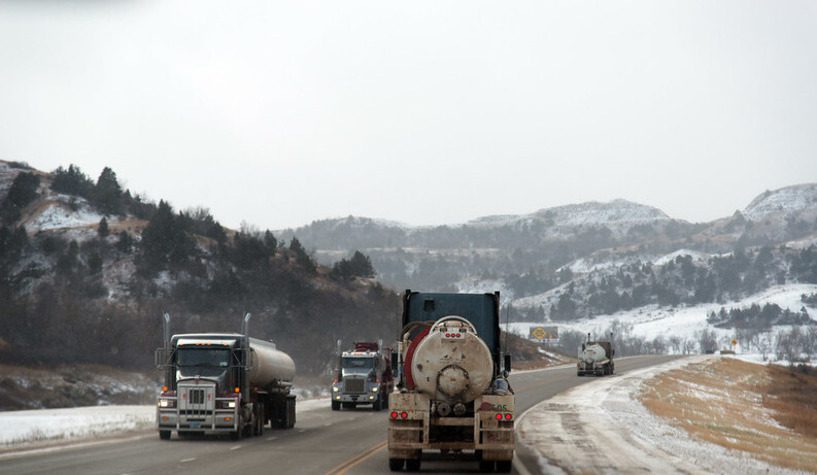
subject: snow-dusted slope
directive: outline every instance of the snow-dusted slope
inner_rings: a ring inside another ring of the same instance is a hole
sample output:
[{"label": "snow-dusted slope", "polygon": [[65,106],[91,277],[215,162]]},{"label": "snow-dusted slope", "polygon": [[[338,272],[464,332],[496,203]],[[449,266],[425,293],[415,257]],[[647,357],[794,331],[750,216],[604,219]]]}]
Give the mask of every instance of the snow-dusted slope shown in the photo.
[{"label": "snow-dusted slope", "polygon": [[542,209],[528,215],[500,215],[480,217],[468,222],[469,225],[488,226],[499,226],[534,220],[544,220],[554,226],[574,227],[583,226],[605,226],[613,228],[628,227],[636,225],[653,223],[659,221],[667,221],[672,219],[659,209],[621,199],[617,199],[609,202],[587,202]]},{"label": "snow-dusted slope", "polygon": [[[730,338],[734,336],[734,329],[719,329],[707,324],[707,314],[713,311],[717,312],[720,308],[744,308],[756,304],[763,305],[767,303],[779,305],[783,309],[787,308],[793,311],[799,311],[803,304],[800,299],[801,295],[817,293],[817,284],[790,284],[775,286],[741,300],[722,303],[714,303],[685,307],[668,308],[653,305],[626,311],[563,323],[547,323],[565,329],[582,332],[600,332],[611,325],[614,320],[633,325],[633,334],[651,340],[658,336],[668,337],[672,336],[693,339],[696,332],[707,328],[715,330],[721,336]],[[510,324],[514,332],[523,335],[528,335],[530,327],[542,323],[529,323],[519,322]],[[817,310],[812,308],[807,310],[813,320],[817,320]]]},{"label": "snow-dusted slope", "polygon": [[755,198],[745,209],[743,213],[746,217],[754,221],[758,221],[772,214],[776,214],[780,213],[785,215],[813,208],[817,208],[817,184],[812,184],[814,183],[791,186],[772,191],[768,191]]}]

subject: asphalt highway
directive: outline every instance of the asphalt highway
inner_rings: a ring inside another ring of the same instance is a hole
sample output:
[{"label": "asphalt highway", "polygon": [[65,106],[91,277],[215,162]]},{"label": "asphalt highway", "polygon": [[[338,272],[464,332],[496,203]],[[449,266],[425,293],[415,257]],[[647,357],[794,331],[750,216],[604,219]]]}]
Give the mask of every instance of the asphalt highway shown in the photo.
[{"label": "asphalt highway", "polygon": [[[240,473],[310,474],[379,474],[388,472],[387,451],[385,447],[387,411],[373,412],[365,406],[354,410],[330,411],[328,399],[325,407],[299,412],[295,428],[288,430],[266,430],[263,436],[232,441],[225,437],[203,437],[191,439],[180,439],[174,434],[170,441],[160,441],[156,431],[147,431],[119,437],[15,453],[0,454],[0,474],[207,474],[220,475]],[[537,403],[578,385],[593,381],[593,377],[577,377],[574,366],[512,374],[511,383],[516,395],[517,418]],[[451,461],[424,455],[421,471],[425,473],[477,473],[477,461]],[[641,356],[616,360],[616,373],[621,373],[665,362],[675,357],[661,356]],[[538,473],[534,456],[518,444],[515,468],[523,466],[523,472]]]}]

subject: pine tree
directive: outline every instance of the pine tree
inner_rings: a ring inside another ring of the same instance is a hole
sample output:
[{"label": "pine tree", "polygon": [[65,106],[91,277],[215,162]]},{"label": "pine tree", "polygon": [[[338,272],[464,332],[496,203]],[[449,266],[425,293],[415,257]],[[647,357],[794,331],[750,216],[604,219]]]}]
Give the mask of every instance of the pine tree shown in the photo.
[{"label": "pine tree", "polygon": [[38,194],[37,190],[40,183],[40,177],[31,173],[23,172],[16,176],[0,209],[4,223],[11,223],[19,219],[21,214],[22,209],[37,198]]},{"label": "pine tree", "polygon": [[101,212],[107,215],[121,214],[123,211],[123,193],[114,171],[108,167],[105,167],[100,174],[93,192],[93,201]]},{"label": "pine tree", "polygon": [[103,239],[107,237],[109,234],[109,228],[107,220],[104,216],[100,221],[98,227],[97,232],[98,230],[98,236]]},{"label": "pine tree", "polygon": [[170,205],[164,201],[160,201],[157,210],[142,234],[140,266],[143,271],[150,274],[162,269],[179,266],[187,262],[196,249],[193,241],[187,234],[183,227],[179,225]]}]

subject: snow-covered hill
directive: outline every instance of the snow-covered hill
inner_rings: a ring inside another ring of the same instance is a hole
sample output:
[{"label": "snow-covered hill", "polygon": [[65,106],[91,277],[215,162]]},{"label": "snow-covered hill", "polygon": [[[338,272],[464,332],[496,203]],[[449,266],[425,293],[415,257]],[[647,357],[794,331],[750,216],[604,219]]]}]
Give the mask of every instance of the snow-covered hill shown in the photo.
[{"label": "snow-covered hill", "polygon": [[782,188],[777,190],[764,192],[753,200],[745,209],[742,213],[749,219],[755,221],[760,221],[768,216],[776,214],[788,215],[817,208],[817,184],[801,184]]},{"label": "snow-covered hill", "polygon": [[[717,311],[721,308],[746,308],[753,304],[764,305],[768,303],[778,305],[782,308],[797,312],[804,306],[800,296],[817,292],[817,284],[790,284],[779,286],[774,286],[742,299],[720,303],[710,303],[691,306],[667,307],[652,305],[631,310],[585,318],[569,322],[549,322],[548,325],[556,326],[561,329],[587,333],[600,334],[615,321],[625,324],[632,324],[632,334],[651,340],[659,336],[666,338],[674,336],[684,339],[695,339],[695,333],[705,329],[712,329],[723,339],[731,339],[735,337],[735,330],[715,328],[706,321],[708,313]],[[534,322],[518,322],[510,324],[514,332],[521,335],[528,335],[529,327],[542,324]],[[808,306],[807,310],[811,318],[817,323],[817,308]]]}]

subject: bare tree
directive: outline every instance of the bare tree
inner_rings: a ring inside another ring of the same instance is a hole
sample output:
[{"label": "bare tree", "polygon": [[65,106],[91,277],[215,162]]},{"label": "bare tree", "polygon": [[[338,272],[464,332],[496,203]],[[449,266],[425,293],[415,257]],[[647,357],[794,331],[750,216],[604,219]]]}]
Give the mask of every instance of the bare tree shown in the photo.
[{"label": "bare tree", "polygon": [[683,353],[684,355],[688,355],[692,353],[696,350],[697,344],[694,339],[684,339],[683,344]]},{"label": "bare tree", "polygon": [[683,342],[681,338],[677,336],[671,336],[668,340],[670,345],[672,349],[674,354],[680,354],[682,345]]},{"label": "bare tree", "polygon": [[718,349],[717,335],[714,330],[709,329],[705,329],[695,333],[698,340],[701,352],[706,354],[713,353]]},{"label": "bare tree", "polygon": [[794,365],[794,363],[800,359],[801,351],[802,336],[799,327],[793,326],[790,331],[780,330],[777,335],[776,354],[778,360],[783,360],[788,361],[790,365]]}]

